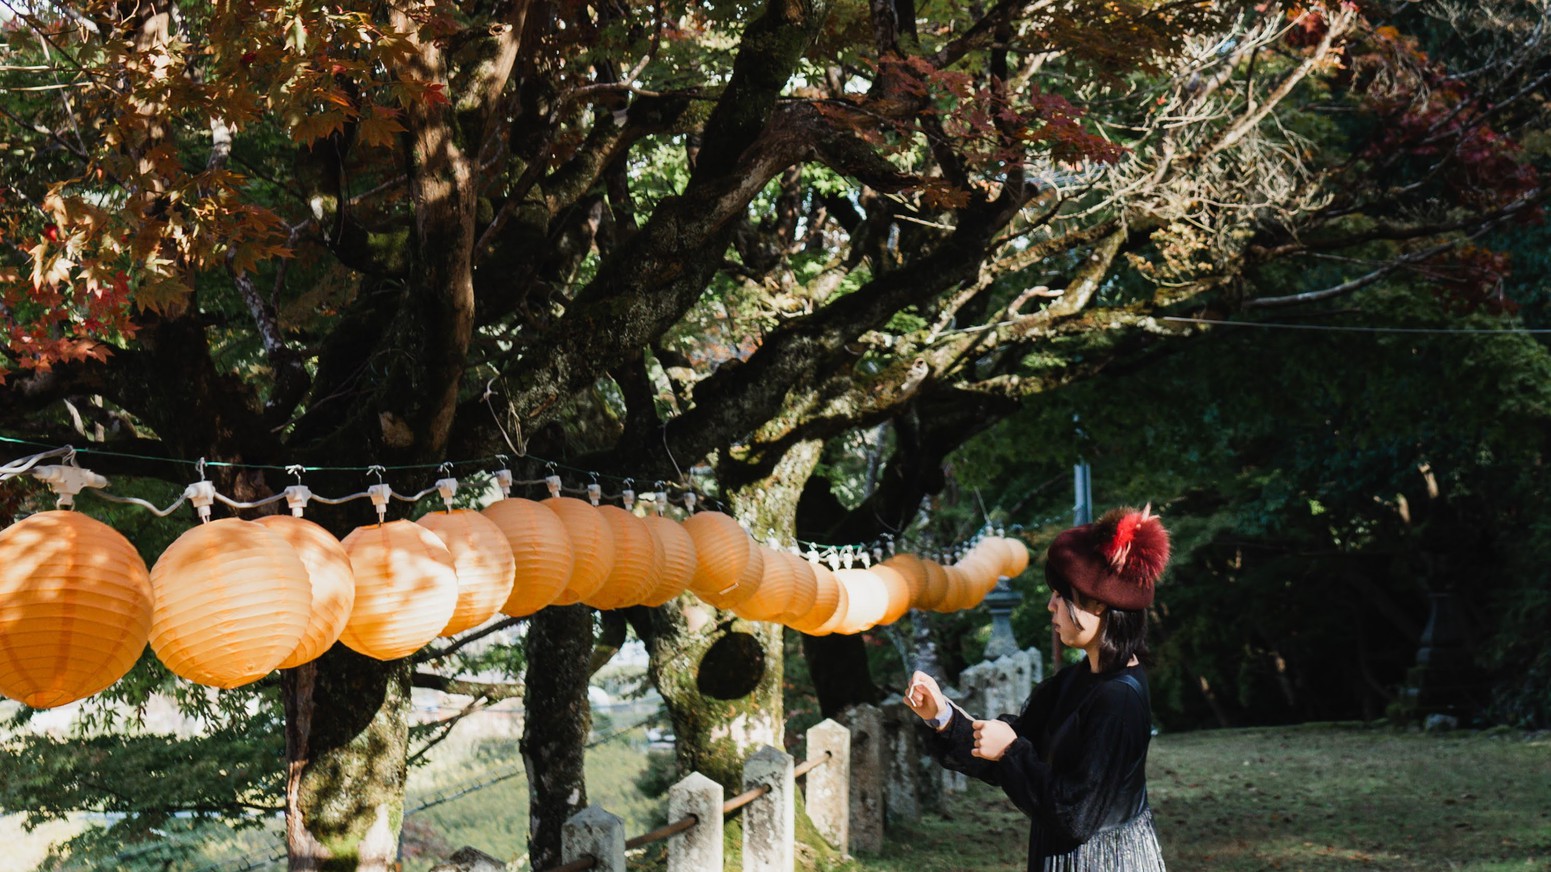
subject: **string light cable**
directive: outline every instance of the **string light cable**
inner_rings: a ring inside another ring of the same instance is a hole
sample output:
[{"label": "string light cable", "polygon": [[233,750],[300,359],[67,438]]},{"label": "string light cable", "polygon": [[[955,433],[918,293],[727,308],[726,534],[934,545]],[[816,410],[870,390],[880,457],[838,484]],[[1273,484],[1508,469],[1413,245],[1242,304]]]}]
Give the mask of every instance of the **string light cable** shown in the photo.
[{"label": "string light cable", "polygon": [[[201,524],[210,522],[215,502],[236,510],[254,509],[285,501],[292,515],[300,518],[312,501],[332,506],[365,499],[372,503],[380,523],[385,522],[389,505],[394,501],[415,504],[436,493],[450,511],[460,484],[452,474],[456,466],[482,465],[488,467],[475,474],[485,477],[507,498],[515,488],[544,486],[551,497],[574,496],[597,506],[607,502],[633,509],[637,501],[648,502],[659,515],[674,504],[689,514],[714,508],[731,513],[731,506],[685,486],[656,480],[656,490],[637,493],[632,477],[604,475],[529,456],[529,460],[545,463],[549,474],[541,479],[517,480],[509,468],[487,469],[491,462],[507,463],[507,455],[434,464],[321,467],[292,464],[283,466],[155,457],[71,446],[51,447],[2,435],[0,442],[47,449],[0,465],[0,481],[26,474],[52,487],[60,509],[74,508],[75,497],[84,492],[110,503],[138,506],[158,517],[168,517],[186,505],[192,505]],[[189,484],[172,504],[162,507],[144,499],[111,493],[109,479],[79,465],[81,456],[89,454],[191,465],[199,479]],[[815,542],[794,538],[784,541],[767,529],[766,545],[833,568],[869,567],[900,551],[902,545],[891,533],[872,541],[841,544]],[[242,501],[220,492],[206,474],[212,468],[280,470],[295,477],[297,482],[274,494],[254,501]],[[301,482],[305,472],[364,472],[376,480],[364,490],[335,497],[318,494]],[[954,561],[987,536],[1004,536],[1006,530],[987,521],[968,539],[948,546],[925,541],[914,543],[912,549],[942,562]],[[431,486],[403,494],[383,479],[389,472],[433,470],[442,474]],[[562,468],[588,477],[586,484],[568,486],[557,472]],[[621,482],[622,489],[605,491],[600,478]],[[64,463],[41,465],[42,461],[60,457]],[[738,523],[753,536],[746,521]]]}]

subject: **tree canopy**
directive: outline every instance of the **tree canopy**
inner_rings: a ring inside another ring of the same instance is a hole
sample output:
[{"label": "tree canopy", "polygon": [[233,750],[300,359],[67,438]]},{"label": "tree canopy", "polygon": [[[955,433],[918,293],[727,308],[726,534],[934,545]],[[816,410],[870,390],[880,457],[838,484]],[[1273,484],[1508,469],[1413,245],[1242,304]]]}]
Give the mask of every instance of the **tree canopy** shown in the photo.
[{"label": "tree canopy", "polygon": [[[908,528],[925,497],[946,487],[944,460],[976,434],[1058,389],[1117,372],[1164,373],[1157,362],[1200,340],[1201,322],[1340,311],[1379,287],[1438,297],[1447,311],[1508,312],[1500,234],[1538,218],[1544,195],[1546,18],[1533,4],[1220,4],[1143,1],[690,3],[450,2],[5,2],[1,20],[0,350],[5,356],[0,421],[6,435],[53,444],[90,441],[105,472],[181,481],[196,457],[229,463],[212,475],[238,499],[275,493],[289,464],[309,465],[316,488],[356,487],[362,461],[397,466],[527,455],[708,492],[776,535],[846,543]],[[395,834],[377,832],[401,805],[410,663],[376,664],[338,650],[283,679],[293,855],[352,862],[390,855]],[[571,712],[591,647],[592,616],[549,610],[528,631],[558,643],[549,707]],[[826,453],[881,427],[890,450],[860,493],[836,495],[817,470]],[[541,766],[586,737],[584,711],[562,736],[531,736]],[[685,632],[672,607],[636,624],[648,634]],[[368,519],[344,510],[327,518],[338,531]]]}]

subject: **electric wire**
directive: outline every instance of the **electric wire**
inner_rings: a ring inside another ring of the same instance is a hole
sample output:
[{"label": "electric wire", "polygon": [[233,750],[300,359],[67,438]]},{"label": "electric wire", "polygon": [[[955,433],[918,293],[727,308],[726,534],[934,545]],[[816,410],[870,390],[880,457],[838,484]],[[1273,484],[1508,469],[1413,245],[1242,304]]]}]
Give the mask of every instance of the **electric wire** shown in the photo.
[{"label": "electric wire", "polygon": [[1195,324],[1204,326],[1239,327],[1317,332],[1333,332],[1379,334],[1464,335],[1542,335],[1551,334],[1551,328],[1469,328],[1423,327],[1305,324],[1279,322],[1231,321],[1173,316],[1168,316],[1157,319],[1165,322]]}]

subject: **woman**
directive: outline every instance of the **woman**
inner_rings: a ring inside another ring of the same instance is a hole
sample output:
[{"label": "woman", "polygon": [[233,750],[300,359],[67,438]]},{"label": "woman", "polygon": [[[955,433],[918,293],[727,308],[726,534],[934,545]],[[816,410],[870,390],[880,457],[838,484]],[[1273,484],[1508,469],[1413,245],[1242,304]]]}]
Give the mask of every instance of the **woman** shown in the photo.
[{"label": "woman", "polygon": [[1063,531],[1048,549],[1045,572],[1052,594],[1047,606],[1062,644],[1086,652],[1086,660],[1061,670],[1035,689],[1019,715],[976,721],[948,701],[931,676],[916,671],[904,701],[933,728],[926,745],[943,765],[998,786],[1031,820],[1028,869],[1032,872],[1152,872],[1165,869],[1146,796],[1145,768],[1151,725],[1146,673],[1146,610],[1169,556],[1168,533],[1148,509],[1116,509],[1094,523]]}]

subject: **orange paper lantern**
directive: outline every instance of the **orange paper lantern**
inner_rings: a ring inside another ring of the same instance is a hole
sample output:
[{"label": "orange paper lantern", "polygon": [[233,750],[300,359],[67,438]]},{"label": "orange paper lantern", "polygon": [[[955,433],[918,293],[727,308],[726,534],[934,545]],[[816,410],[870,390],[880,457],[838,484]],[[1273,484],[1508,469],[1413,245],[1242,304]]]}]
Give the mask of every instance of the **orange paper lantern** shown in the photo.
[{"label": "orange paper lantern", "polygon": [[974,592],[970,608],[977,604],[997,583],[999,573],[995,565],[987,554],[972,550],[966,558],[955,565],[964,574]]},{"label": "orange paper lantern", "polygon": [[458,600],[453,615],[438,635],[448,637],[482,624],[497,612],[510,598],[515,576],[515,561],[512,550],[502,529],[481,513],[469,509],[428,513],[416,522],[434,533],[447,548],[453,559],[459,586]]},{"label": "orange paper lantern", "polygon": [[341,542],[350,558],[357,585],[356,603],[339,641],[357,652],[383,661],[409,656],[435,638],[452,617],[458,604],[458,580],[453,556],[439,538],[429,530],[408,520],[358,527]]},{"label": "orange paper lantern", "polygon": [[643,521],[632,513],[618,506],[607,505],[596,508],[596,512],[604,518],[613,537],[614,557],[609,574],[599,589],[581,601],[598,609],[616,609],[643,603],[655,586],[655,573],[661,559],[658,542]]},{"label": "orange paper lantern", "polygon": [[682,527],[695,544],[697,564],[689,589],[708,604],[721,607],[748,579],[751,569],[757,569],[756,578],[763,575],[763,559],[757,545],[734,519],[724,513],[709,511],[693,514],[683,522]]},{"label": "orange paper lantern", "polygon": [[1004,567],[1005,571],[1002,574],[1012,577],[1022,574],[1027,568],[1030,561],[1030,554],[1025,542],[1017,538],[1006,538],[1007,546],[1010,555],[1008,564]]},{"label": "orange paper lantern", "polygon": [[829,568],[821,564],[812,564],[815,578],[815,598],[813,604],[806,613],[788,622],[789,627],[809,635],[821,635],[820,629],[834,618],[837,610],[843,610],[841,597],[843,593],[840,583]]},{"label": "orange paper lantern", "polygon": [[350,615],[355,599],[355,581],[348,556],[337,539],[321,526],[303,518],[286,515],[269,515],[254,521],[288,542],[307,570],[312,594],[309,622],[297,647],[278,667],[283,669],[292,668],[314,660],[336,642]]},{"label": "orange paper lantern", "polygon": [[925,579],[925,585],[920,595],[913,604],[914,608],[928,610],[939,611],[942,603],[948,592],[948,585],[947,576],[942,565],[933,560],[921,559],[921,563]]},{"label": "orange paper lantern", "polygon": [[960,611],[967,607],[969,601],[973,594],[973,589],[966,574],[955,565],[950,565],[942,567],[947,580],[947,592],[936,610],[946,613]]},{"label": "orange paper lantern", "polygon": [[110,686],[130,670],[145,647],[151,627],[153,600],[147,568],[131,543],[110,526],[75,511],[47,511],[29,516],[0,533],[0,693],[35,708],[51,708],[88,697]]},{"label": "orange paper lantern", "polygon": [[925,593],[927,584],[927,572],[922,560],[918,556],[908,553],[898,553],[883,561],[882,565],[897,571],[908,584],[910,607],[917,607]]},{"label": "orange paper lantern", "polygon": [[833,632],[843,634],[854,634],[871,628],[882,618],[888,607],[888,592],[885,582],[868,569],[837,569],[834,574],[846,591],[848,601],[846,615]]},{"label": "orange paper lantern", "polygon": [[817,582],[815,565],[798,555],[783,551],[783,558],[792,566],[793,576],[792,592],[788,601],[788,607],[779,620],[787,623],[807,613],[813,606],[817,597]]},{"label": "orange paper lantern", "polygon": [[734,613],[749,620],[766,621],[776,621],[786,614],[791,602],[795,580],[795,567],[784,559],[781,552],[756,544],[762,556],[763,575],[753,595],[732,607]]},{"label": "orange paper lantern", "polygon": [[827,565],[816,574],[828,573],[834,581],[834,609],[830,614],[830,618],[813,628],[813,632],[803,631],[811,636],[827,636],[834,632],[845,623],[845,618],[851,607],[851,597],[850,590],[841,583],[841,579]]},{"label": "orange paper lantern", "polygon": [[872,572],[884,581],[888,597],[888,606],[878,622],[881,625],[889,625],[897,621],[909,610],[912,600],[910,587],[904,575],[893,567],[885,564],[879,564],[870,568]]},{"label": "orange paper lantern", "polygon": [[689,586],[697,567],[697,554],[693,540],[687,531],[679,524],[666,517],[658,515],[647,515],[643,520],[652,534],[657,540],[662,560],[662,569],[656,584],[645,599],[644,604],[650,606],[660,606],[682,594]]},{"label": "orange paper lantern", "polygon": [[768,550],[760,547],[751,541],[748,564],[730,591],[714,600],[706,600],[721,608],[735,609],[757,595],[764,578],[766,557]]},{"label": "orange paper lantern", "polygon": [[285,539],[256,522],[228,518],[198,525],[185,532],[166,549],[150,572],[154,606],[150,643],[162,663],[174,674],[199,684],[228,689],[248,684],[266,675],[296,651],[311,621],[312,583],[305,564]]},{"label": "orange paper lantern", "polygon": [[516,618],[531,615],[554,601],[566,587],[572,576],[574,565],[570,535],[566,526],[557,513],[539,502],[520,498],[506,498],[491,504],[482,511],[503,533],[514,559],[514,579],[510,595],[499,611]]},{"label": "orange paper lantern", "polygon": [[577,603],[597,592],[607,580],[615,560],[615,540],[608,523],[590,503],[570,497],[552,497],[540,503],[557,515],[564,525],[568,534],[573,558],[572,574],[563,590],[551,602],[555,605],[568,605]]}]

